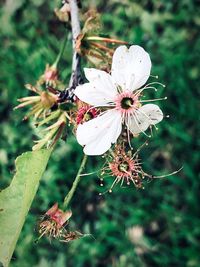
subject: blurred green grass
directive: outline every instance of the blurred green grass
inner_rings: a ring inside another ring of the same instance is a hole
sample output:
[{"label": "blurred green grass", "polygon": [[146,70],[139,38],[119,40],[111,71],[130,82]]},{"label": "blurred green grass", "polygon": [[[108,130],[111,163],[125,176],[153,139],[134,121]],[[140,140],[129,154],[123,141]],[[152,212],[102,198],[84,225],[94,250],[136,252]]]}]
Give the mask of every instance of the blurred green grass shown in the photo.
[{"label": "blurred green grass", "polygon": [[[199,123],[198,119],[200,43],[198,36],[199,17],[197,13],[197,1],[184,0],[180,1],[137,1],[125,0],[99,1],[83,1],[83,12],[90,6],[95,6],[101,12],[105,33],[144,47],[150,54],[153,65],[152,74],[159,75],[159,81],[166,84],[166,88],[158,90],[156,97],[168,96],[168,100],[159,103],[161,107],[171,118],[163,120],[148,147],[141,152],[145,170],[151,174],[172,172],[183,165],[185,169],[171,177],[145,184],[145,190],[138,190],[134,188],[116,188],[112,194],[107,194],[102,198],[97,195],[101,190],[98,179],[95,175],[84,177],[72,203],[73,212],[72,227],[93,235],[69,244],[64,244],[44,239],[34,245],[37,234],[35,230],[40,215],[55,201],[61,202],[79,166],[82,150],[73,137],[66,142],[60,142],[49,164],[20,237],[11,266],[18,267],[36,266],[41,267],[87,266],[140,267],[162,267],[177,266],[200,267],[199,241],[200,235],[199,203],[198,150]],[[1,91],[0,106],[1,125],[0,152],[0,183],[2,188],[9,184],[14,168],[14,159],[22,152],[30,150],[36,135],[30,122],[21,122],[24,112],[11,110],[17,103],[17,98],[27,95],[24,83],[34,83],[44,70],[46,63],[53,63],[66,30],[57,20],[52,11],[61,1],[34,0],[30,1],[21,0],[9,1],[1,1],[0,20],[1,25],[0,32],[1,47],[0,52],[0,87]],[[66,49],[61,66],[63,79],[67,82],[70,74],[71,62],[71,44]],[[96,157],[91,157],[86,171],[99,169],[104,161]],[[135,147],[143,142],[143,136],[140,141],[136,140]],[[110,183],[109,178],[106,183]]]}]

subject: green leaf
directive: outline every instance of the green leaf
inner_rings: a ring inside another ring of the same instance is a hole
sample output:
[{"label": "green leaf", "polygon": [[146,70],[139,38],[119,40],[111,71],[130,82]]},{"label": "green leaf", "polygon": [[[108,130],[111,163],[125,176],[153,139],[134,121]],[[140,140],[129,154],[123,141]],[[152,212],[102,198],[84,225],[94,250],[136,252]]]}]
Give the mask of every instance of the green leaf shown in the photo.
[{"label": "green leaf", "polygon": [[23,154],[16,159],[16,173],[9,187],[1,191],[0,196],[0,263],[2,263],[4,267],[8,266],[17,242],[20,233],[24,223],[25,219],[38,188],[41,177],[43,175],[51,153],[51,150],[38,150],[40,151],[27,152]]}]

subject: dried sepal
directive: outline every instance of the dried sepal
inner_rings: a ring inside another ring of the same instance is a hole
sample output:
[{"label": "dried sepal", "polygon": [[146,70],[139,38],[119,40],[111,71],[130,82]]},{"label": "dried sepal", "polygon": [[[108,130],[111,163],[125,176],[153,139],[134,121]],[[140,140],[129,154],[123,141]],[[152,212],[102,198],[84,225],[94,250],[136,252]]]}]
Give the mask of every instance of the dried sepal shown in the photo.
[{"label": "dried sepal", "polygon": [[38,230],[40,235],[39,240],[43,235],[47,236],[51,238],[55,238],[59,239],[60,238],[64,235],[66,234],[66,230],[64,226],[68,223],[69,220],[72,215],[72,213],[71,211],[67,211],[65,212],[58,208],[58,204],[56,203],[43,215],[41,220],[39,224],[39,228]]},{"label": "dried sepal", "polygon": [[97,11],[96,9],[90,9],[84,14],[85,22],[82,31],[83,34],[93,35],[100,32],[102,29],[102,25],[100,17],[100,15]]},{"label": "dried sepal", "polygon": [[56,203],[44,214],[48,216],[58,224],[58,228],[60,228],[70,219],[72,215],[72,211],[70,210],[65,212],[58,208],[58,203]]},{"label": "dried sepal", "polygon": [[29,112],[27,114],[24,119],[26,119],[32,116],[34,116],[34,119],[37,120],[41,115],[44,117],[48,114],[49,110],[56,104],[58,100],[58,96],[46,90],[45,91],[40,89],[38,88],[40,87],[33,86],[30,84],[25,85],[25,87],[29,90],[37,94],[39,96],[31,96],[18,99],[18,100],[20,103],[19,105],[14,108],[15,109],[23,108],[23,107],[27,106],[31,106],[31,108]]},{"label": "dried sepal", "polygon": [[102,27],[99,13],[95,10],[89,10],[85,15],[86,19],[81,34],[77,37],[76,44],[76,50],[80,55],[85,57],[91,64],[100,69],[106,70],[110,70],[111,63],[113,54],[115,49],[118,44],[127,44],[127,42],[107,37],[103,34],[101,32]]},{"label": "dried sepal", "polygon": [[53,147],[58,140],[61,136],[66,126],[67,118],[66,119],[67,115],[66,112],[59,110],[57,110],[48,116],[38,123],[39,126],[41,126],[45,124],[52,122],[50,121],[55,121],[54,123],[50,124],[51,125],[47,127],[42,130],[43,133],[46,133],[43,138],[37,141],[34,142],[37,144],[32,147],[33,150],[38,150],[44,147],[44,146]]},{"label": "dried sepal", "polygon": [[77,231],[68,231],[70,232],[65,232],[67,233],[63,235],[61,240],[59,241],[67,243],[74,240],[79,239],[85,236],[87,236]]}]

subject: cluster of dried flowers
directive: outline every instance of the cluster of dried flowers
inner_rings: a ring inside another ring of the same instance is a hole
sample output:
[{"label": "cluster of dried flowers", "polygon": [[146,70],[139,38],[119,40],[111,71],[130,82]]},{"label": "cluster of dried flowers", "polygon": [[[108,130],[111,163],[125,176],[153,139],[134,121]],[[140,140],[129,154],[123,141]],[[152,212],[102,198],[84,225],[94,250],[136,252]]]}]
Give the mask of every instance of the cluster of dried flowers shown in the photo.
[{"label": "cluster of dried flowers", "polygon": [[[133,185],[138,188],[143,188],[143,178],[154,178],[143,171],[138,154],[139,149],[134,153],[131,144],[141,133],[148,137],[146,130],[155,126],[164,119],[160,106],[150,103],[161,99],[145,99],[145,93],[149,90],[157,90],[156,85],[165,86],[156,81],[147,83],[151,70],[151,62],[149,54],[141,47],[137,45],[125,46],[126,42],[106,37],[102,37],[99,33],[100,29],[99,16],[96,12],[90,11],[87,15],[87,19],[81,32],[76,39],[76,53],[86,58],[96,68],[83,68],[87,82],[80,84],[76,84],[75,88],[67,88],[59,79],[59,71],[58,64],[64,50],[63,46],[55,63],[51,66],[47,65],[45,72],[34,86],[26,84],[26,88],[38,95],[18,99],[21,103],[15,108],[19,108],[31,105],[31,109],[25,118],[34,117],[35,125],[44,132],[44,137],[36,142],[32,150],[37,150],[46,147],[52,147],[63,136],[68,125],[73,126],[72,134],[74,132],[78,142],[83,148],[84,153],[91,156],[103,154],[106,159],[106,165],[102,170],[102,176],[106,173],[114,177],[111,187],[108,191],[112,191],[114,185],[119,184]],[[39,232],[41,236],[46,235],[66,242],[81,237],[82,233],[68,231],[65,226],[72,214],[70,211],[61,211],[56,203],[51,209],[46,212],[40,223]],[[70,6],[66,1],[60,10],[56,9],[56,13],[60,20],[65,22],[69,20]]]}]

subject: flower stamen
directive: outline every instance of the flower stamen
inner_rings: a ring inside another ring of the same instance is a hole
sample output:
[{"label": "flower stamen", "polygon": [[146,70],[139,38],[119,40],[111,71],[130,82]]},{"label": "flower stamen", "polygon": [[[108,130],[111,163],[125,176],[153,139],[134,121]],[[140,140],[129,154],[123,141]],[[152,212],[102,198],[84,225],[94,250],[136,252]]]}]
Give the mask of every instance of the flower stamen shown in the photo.
[{"label": "flower stamen", "polygon": [[119,110],[122,114],[122,116],[126,116],[131,112],[135,110],[139,107],[139,103],[138,96],[129,91],[125,91],[121,93],[117,96],[117,97],[114,102],[115,102],[115,106],[116,110]]}]

